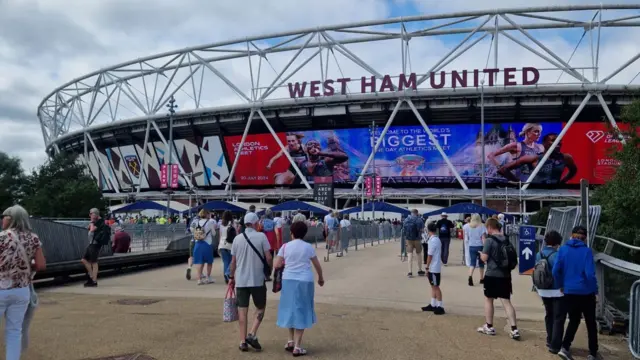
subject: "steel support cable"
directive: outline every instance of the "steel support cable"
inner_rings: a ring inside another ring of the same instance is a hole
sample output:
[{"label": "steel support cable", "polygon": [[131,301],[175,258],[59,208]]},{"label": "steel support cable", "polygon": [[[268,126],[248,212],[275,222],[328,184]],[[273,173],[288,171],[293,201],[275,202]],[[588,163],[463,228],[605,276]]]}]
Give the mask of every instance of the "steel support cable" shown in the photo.
[{"label": "steel support cable", "polygon": [[[569,65],[573,57],[577,51],[588,30],[584,29],[586,30],[583,30],[583,33],[575,47],[572,53],[567,62]],[[556,82],[557,85],[564,73],[564,71],[561,71],[559,76]],[[592,23],[598,15],[600,11],[599,9],[594,15],[591,20]]]},{"label": "steel support cable", "polygon": [[[493,42],[495,41],[495,34],[492,34],[491,36],[491,40],[489,46],[489,50],[487,56],[485,65],[485,69],[488,68],[488,65],[490,58],[493,46]],[[483,72],[483,76],[482,83],[483,81],[483,84],[487,74],[486,72]]]}]

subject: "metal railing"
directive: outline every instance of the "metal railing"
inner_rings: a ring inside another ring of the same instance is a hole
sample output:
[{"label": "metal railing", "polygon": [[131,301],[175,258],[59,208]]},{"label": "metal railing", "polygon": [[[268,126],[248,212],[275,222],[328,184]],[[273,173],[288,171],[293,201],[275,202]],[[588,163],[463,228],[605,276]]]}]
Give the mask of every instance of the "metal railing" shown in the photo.
[{"label": "metal railing", "polygon": [[631,288],[630,297],[631,298],[630,305],[631,305],[630,312],[629,339],[629,348],[633,356],[640,359],[640,280],[635,281]]},{"label": "metal railing", "polygon": [[[324,244],[326,252],[324,256],[324,261],[329,261],[331,256],[346,252],[347,254],[350,249],[356,251],[371,246],[397,240],[399,239],[399,232],[393,225],[386,223],[379,224],[373,223],[364,223],[353,221],[349,228],[340,228],[338,231],[338,242],[329,246],[325,243],[324,228],[320,225],[314,226],[310,226],[304,240],[315,245],[316,249],[322,246],[319,244]],[[289,225],[283,225],[283,243],[290,241]]]}]

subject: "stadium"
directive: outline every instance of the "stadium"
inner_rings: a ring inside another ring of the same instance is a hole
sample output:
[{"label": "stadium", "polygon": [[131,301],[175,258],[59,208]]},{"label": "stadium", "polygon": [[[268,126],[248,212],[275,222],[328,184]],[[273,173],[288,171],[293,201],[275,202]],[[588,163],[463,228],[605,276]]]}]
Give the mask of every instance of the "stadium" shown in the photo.
[{"label": "stadium", "polygon": [[[534,212],[546,202],[578,200],[580,178],[601,185],[615,173],[616,163],[609,154],[624,141],[616,134],[621,107],[630,103],[640,88],[640,53],[617,50],[614,39],[640,27],[638,5],[608,5],[509,9],[408,17],[331,26],[225,41],[153,55],[104,68],[60,86],[45,97],[37,109],[47,153],[73,152],[109,199],[161,199],[170,188],[174,199],[184,199],[194,193],[201,198],[275,202],[282,199],[312,199],[314,177],[333,177],[336,208],[358,203],[367,174],[376,174],[382,179],[382,198],[397,203],[445,203],[480,200],[483,169],[487,186],[486,195],[495,209],[515,204]],[[575,45],[572,51],[556,51],[548,33]]]}]

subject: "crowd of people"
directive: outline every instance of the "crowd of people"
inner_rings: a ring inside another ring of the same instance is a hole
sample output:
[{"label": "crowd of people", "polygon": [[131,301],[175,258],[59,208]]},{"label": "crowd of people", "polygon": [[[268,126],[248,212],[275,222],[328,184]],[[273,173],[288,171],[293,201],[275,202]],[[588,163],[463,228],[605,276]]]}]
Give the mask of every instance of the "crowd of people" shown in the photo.
[{"label": "crowd of people", "polygon": [[[328,248],[335,247],[340,256],[345,249],[337,239],[336,232],[351,226],[349,219],[332,212],[315,224],[301,213],[285,218],[268,210],[260,218],[253,208],[238,220],[225,211],[219,220],[204,209],[189,224],[189,230],[193,235],[192,252],[187,273],[188,280],[194,266],[199,285],[213,283],[212,273],[214,237],[218,239],[217,250],[222,258],[225,283],[235,292],[238,312],[240,351],[262,350],[257,334],[264,317],[267,301],[267,282],[279,271],[280,297],[276,325],[288,331],[284,348],[294,356],[304,356],[308,352],[302,345],[303,333],[317,322],[314,306],[315,283],[323,287],[325,282],[322,268],[314,247],[304,240],[310,226],[323,226]],[[587,229],[577,225],[566,242],[557,231],[549,231],[544,238],[544,247],[538,252],[532,279],[544,306],[548,351],[564,359],[572,359],[571,346],[582,318],[586,323],[589,351],[588,360],[600,359],[596,318],[598,286],[592,252],[587,245]],[[22,352],[28,345],[29,324],[38,301],[32,282],[35,272],[45,270],[46,263],[39,238],[31,229],[28,212],[20,206],[13,206],[3,211],[0,238],[0,302],[5,319],[6,360],[19,360]],[[466,264],[469,268],[468,285],[473,286],[475,269],[479,269],[479,281],[484,291],[485,323],[476,330],[480,333],[492,336],[498,334],[494,326],[494,300],[501,300],[510,327],[508,334],[514,340],[520,340],[515,308],[511,301],[513,290],[511,274],[517,265],[517,253],[504,234],[504,216],[496,216],[483,221],[478,213],[466,218],[462,228]],[[413,261],[417,261],[418,276],[427,276],[431,289],[431,300],[421,310],[438,315],[445,315],[441,274],[448,261],[448,247],[456,227],[443,212],[440,219],[426,224],[416,209],[402,223],[409,263],[409,277],[413,276]],[[81,261],[87,270],[86,287],[97,287],[98,259],[101,248],[111,241],[111,228],[98,209],[90,209],[89,244]],[[284,243],[282,231],[286,222],[291,241]],[[249,329],[249,306],[252,301],[256,309]]]}]

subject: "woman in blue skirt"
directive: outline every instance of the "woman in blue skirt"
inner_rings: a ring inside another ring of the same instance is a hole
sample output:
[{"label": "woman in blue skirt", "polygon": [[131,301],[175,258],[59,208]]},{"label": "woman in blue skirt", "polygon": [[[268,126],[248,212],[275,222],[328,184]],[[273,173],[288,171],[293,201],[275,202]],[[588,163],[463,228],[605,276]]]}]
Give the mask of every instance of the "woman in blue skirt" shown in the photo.
[{"label": "woman in blue skirt", "polygon": [[284,267],[281,293],[277,319],[277,326],[289,329],[289,337],[284,350],[291,352],[294,357],[303,356],[308,353],[302,346],[302,339],[305,329],[311,328],[317,321],[314,309],[314,275],[312,269],[312,264],[318,275],[318,285],[323,286],[324,280],[321,266],[314,249],[311,245],[303,240],[307,232],[307,225],[303,222],[294,222],[290,228],[292,240],[283,245],[279,251],[275,260],[274,267],[279,268]]}]

